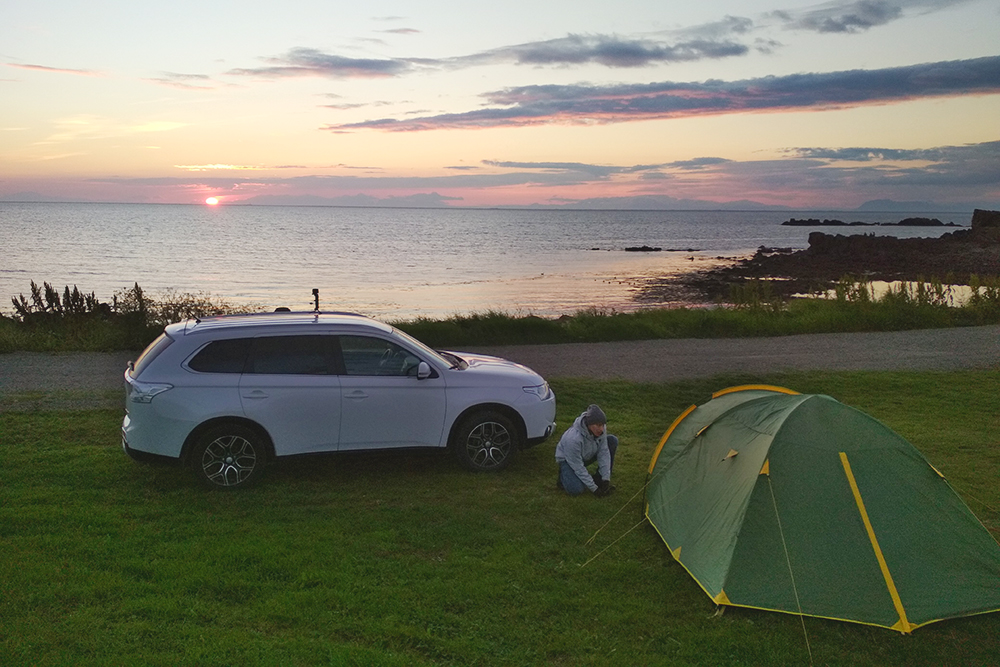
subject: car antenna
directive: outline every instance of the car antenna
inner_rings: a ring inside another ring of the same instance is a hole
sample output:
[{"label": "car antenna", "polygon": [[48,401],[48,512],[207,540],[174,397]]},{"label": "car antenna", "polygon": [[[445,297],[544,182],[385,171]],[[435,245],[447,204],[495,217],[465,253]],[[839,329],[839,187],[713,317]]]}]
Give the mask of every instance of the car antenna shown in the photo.
[{"label": "car antenna", "polygon": [[312,288],[312,294],[314,298],[314,312],[318,313],[320,312],[319,303],[319,288]]}]

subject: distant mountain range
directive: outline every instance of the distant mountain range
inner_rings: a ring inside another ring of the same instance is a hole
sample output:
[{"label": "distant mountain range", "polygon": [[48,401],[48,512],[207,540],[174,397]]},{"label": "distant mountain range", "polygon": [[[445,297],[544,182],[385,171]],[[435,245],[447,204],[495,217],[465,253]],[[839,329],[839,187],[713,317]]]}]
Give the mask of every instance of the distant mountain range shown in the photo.
[{"label": "distant mountain range", "polygon": [[977,208],[984,208],[991,209],[996,208],[996,204],[992,205],[984,204],[978,205],[966,204],[944,204],[926,201],[897,201],[885,199],[867,201],[855,210],[859,211],[882,212],[927,212],[970,213]]},{"label": "distant mountain range", "polygon": [[[659,195],[641,195],[643,196],[594,198],[555,204],[505,205],[485,208],[517,209],[606,210],[694,210],[717,211],[778,211],[811,210],[746,200],[723,202],[692,199],[682,199]],[[452,204],[462,199],[432,193],[400,197],[379,198],[367,195],[332,197],[323,197],[311,195],[265,195],[248,198],[235,203],[251,205],[310,206],[408,207],[419,208],[459,207]],[[869,201],[854,209],[846,208],[814,209],[819,210],[846,210],[888,212],[927,212],[970,213],[976,208],[997,208],[1000,204],[992,205],[960,203],[945,204],[925,201],[899,201],[881,199]]]},{"label": "distant mountain range", "polygon": [[[1000,203],[941,203],[929,201],[899,201],[888,199],[871,200],[854,209],[848,208],[805,209],[779,205],[766,204],[750,200],[722,202],[692,199],[681,199],[659,195],[644,195],[640,196],[592,198],[553,204],[537,204],[521,206],[498,206],[485,208],[571,210],[693,210],[716,211],[781,211],[826,210],[905,213],[909,212],[970,213],[977,208],[1000,210]],[[462,199],[432,192],[403,196],[382,198],[363,194],[334,197],[325,197],[313,195],[262,195],[223,203],[230,205],[361,207],[408,208],[458,208]],[[36,192],[19,192],[0,196],[0,202],[51,203],[74,203],[82,200],[41,194]]]},{"label": "distant mountain range", "polygon": [[262,195],[227,203],[232,204],[282,206],[322,206],[345,207],[424,208],[439,208],[448,207],[450,201],[461,201],[461,198],[443,196],[437,193],[425,193],[406,196],[381,198],[363,194],[335,197],[324,197],[312,195]]},{"label": "distant mountain range", "polygon": [[69,198],[46,195],[40,193],[27,191],[4,195],[0,195],[0,202],[46,203],[82,203],[81,200]]}]

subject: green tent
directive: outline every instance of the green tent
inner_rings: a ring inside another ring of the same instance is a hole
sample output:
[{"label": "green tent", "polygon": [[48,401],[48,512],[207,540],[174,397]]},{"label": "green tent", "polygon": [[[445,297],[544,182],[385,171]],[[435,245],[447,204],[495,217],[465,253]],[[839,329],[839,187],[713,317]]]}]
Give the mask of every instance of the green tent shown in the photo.
[{"label": "green tent", "polygon": [[690,406],[665,433],[650,463],[646,515],[674,556],[716,603],[858,622],[907,632],[934,621],[1000,610],[1000,547],[941,475],[910,443],[874,419],[825,395],[805,395],[775,386],[741,386],[719,391],[703,406]]}]

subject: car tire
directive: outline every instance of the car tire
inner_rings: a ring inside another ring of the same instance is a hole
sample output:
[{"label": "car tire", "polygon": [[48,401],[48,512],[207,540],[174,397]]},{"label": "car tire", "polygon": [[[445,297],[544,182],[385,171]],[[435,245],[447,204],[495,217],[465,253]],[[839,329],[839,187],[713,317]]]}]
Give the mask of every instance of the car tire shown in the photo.
[{"label": "car tire", "polygon": [[495,411],[479,411],[463,419],[454,433],[452,445],[455,456],[464,467],[475,472],[495,472],[508,467],[521,446],[519,433],[514,424],[507,416]]},{"label": "car tire", "polygon": [[191,454],[190,463],[196,475],[204,484],[213,489],[230,490],[247,487],[259,480],[263,473],[267,457],[267,449],[264,438],[255,430],[239,424],[227,424],[211,428],[198,439]]}]

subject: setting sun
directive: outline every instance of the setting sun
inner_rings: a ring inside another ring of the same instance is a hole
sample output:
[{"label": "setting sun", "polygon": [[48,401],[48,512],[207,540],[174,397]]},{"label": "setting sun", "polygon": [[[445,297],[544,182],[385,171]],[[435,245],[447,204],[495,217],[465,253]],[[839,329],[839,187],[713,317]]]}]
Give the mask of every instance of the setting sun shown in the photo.
[{"label": "setting sun", "polygon": [[205,200],[205,204],[212,206],[216,205],[220,202],[219,201],[216,197],[210,197]]}]

